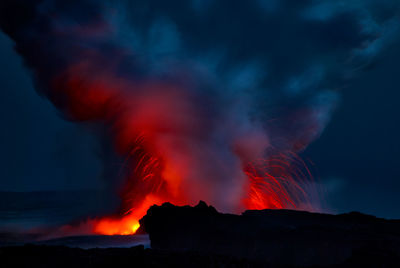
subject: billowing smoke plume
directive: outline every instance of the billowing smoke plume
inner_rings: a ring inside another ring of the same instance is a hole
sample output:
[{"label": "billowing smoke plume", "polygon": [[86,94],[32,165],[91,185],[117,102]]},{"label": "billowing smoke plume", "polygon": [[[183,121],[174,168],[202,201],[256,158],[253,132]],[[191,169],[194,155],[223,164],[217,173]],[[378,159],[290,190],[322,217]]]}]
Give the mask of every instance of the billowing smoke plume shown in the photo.
[{"label": "billowing smoke plume", "polygon": [[[180,204],[193,204],[202,198],[222,211],[238,212],[245,207],[256,208],[295,207],[305,201],[305,194],[293,178],[304,171],[296,167],[296,153],[302,150],[322,132],[338,100],[338,92],[357,71],[368,66],[397,30],[396,15],[397,5],[389,1],[356,1],[320,1],[316,0],[286,1],[169,1],[159,0],[115,1],[35,0],[28,1],[14,0],[1,2],[0,27],[14,40],[16,49],[32,72],[38,92],[51,100],[68,120],[97,123],[107,127],[116,152],[123,158],[125,182],[122,192],[123,200],[121,211],[128,214],[155,202],[170,201]],[[257,179],[269,177],[269,183]]]}]

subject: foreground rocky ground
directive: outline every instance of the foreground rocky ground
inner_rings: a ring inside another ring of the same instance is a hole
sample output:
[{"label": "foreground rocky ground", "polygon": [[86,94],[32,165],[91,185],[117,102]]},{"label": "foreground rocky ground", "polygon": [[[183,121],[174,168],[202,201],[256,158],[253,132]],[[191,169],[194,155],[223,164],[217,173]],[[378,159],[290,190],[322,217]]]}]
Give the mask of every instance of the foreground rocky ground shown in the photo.
[{"label": "foreground rocky ground", "polygon": [[205,254],[190,252],[175,252],[146,249],[142,246],[127,248],[89,249],[72,248],[61,246],[25,245],[26,246],[8,247],[0,248],[0,267],[67,267],[71,268],[84,267],[185,267],[270,267],[264,262],[260,262],[226,256]]},{"label": "foreground rocky ground", "polygon": [[183,251],[197,251],[205,253],[232,256],[282,265],[305,266],[320,265],[324,266],[348,263],[354,263],[370,265],[376,264],[380,267],[384,264],[400,267],[400,221],[380,219],[375,217],[355,212],[347,214],[335,215],[312,213],[302,211],[280,210],[246,211],[241,215],[221,214],[212,207],[201,202],[195,207],[178,207],[167,203],[161,206],[154,206],[148,210],[147,214],[141,221],[141,225],[149,235],[152,249]]},{"label": "foreground rocky ground", "polygon": [[[189,252],[180,252],[146,249],[142,246],[138,246],[130,248],[88,249],[72,248],[61,246],[25,245],[26,246],[6,247],[0,248],[0,267],[67,267],[71,268],[86,267],[299,267],[296,265],[287,265],[280,263],[273,263],[266,261],[256,260],[252,260],[235,256],[230,256],[187,251]],[[335,265],[321,266],[324,267],[399,267],[399,256],[392,253],[383,251],[370,253],[361,251],[355,251],[350,258],[345,261]],[[298,266],[301,267],[322,267],[315,265],[313,266]]]},{"label": "foreground rocky ground", "polygon": [[72,240],[53,240],[46,245],[0,246],[0,267],[175,267],[400,267],[400,221],[380,219],[375,217],[356,213],[333,215],[284,210],[247,211],[241,215],[223,214],[202,202],[195,207],[178,207],[168,204],[151,207],[141,222],[141,232],[148,232],[152,249],[141,246],[126,248],[87,249],[59,246],[60,242]]}]

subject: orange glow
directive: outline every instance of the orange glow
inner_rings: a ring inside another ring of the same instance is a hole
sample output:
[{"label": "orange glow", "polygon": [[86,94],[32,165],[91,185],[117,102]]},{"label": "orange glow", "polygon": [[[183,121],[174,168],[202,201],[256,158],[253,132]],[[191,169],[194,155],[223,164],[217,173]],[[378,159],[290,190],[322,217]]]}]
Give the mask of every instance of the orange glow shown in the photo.
[{"label": "orange glow", "polygon": [[138,219],[137,219],[133,217],[125,217],[121,219],[109,219],[105,218],[99,221],[95,226],[94,233],[108,235],[130,235],[135,233],[140,226]]},{"label": "orange glow", "polygon": [[141,205],[137,209],[133,209],[129,214],[120,218],[109,218],[105,217],[95,222],[94,228],[93,232],[97,234],[108,235],[131,235],[136,233],[140,226],[139,221],[146,213],[151,206],[156,204],[159,205],[162,203],[157,197],[150,195],[145,198],[145,199]]}]

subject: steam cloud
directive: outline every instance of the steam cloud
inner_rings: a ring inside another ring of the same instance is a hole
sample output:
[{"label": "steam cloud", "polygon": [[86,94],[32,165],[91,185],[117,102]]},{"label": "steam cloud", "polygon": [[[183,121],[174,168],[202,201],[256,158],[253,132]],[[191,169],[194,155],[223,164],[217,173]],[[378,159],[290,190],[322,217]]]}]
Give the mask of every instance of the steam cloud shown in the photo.
[{"label": "steam cloud", "polygon": [[[139,177],[139,172],[128,171],[129,182],[125,193],[136,196],[124,206],[134,206],[158,187],[166,198],[192,204],[202,199],[225,211],[240,211],[248,182],[243,169],[246,164],[282,152],[299,152],[322,133],[339,99],[339,91],[358,70],[369,67],[373,60],[388,43],[398,27],[397,1],[322,1],[314,0],[292,1],[186,1],[143,0],[129,1],[63,1],[43,0],[29,1],[13,0],[0,3],[0,25],[2,30],[14,40],[15,47],[32,73],[38,92],[51,100],[67,119],[79,122],[92,122],[107,126],[116,151],[130,165],[153,169],[148,180]],[[142,158],[153,166],[147,167],[138,164]]]}]

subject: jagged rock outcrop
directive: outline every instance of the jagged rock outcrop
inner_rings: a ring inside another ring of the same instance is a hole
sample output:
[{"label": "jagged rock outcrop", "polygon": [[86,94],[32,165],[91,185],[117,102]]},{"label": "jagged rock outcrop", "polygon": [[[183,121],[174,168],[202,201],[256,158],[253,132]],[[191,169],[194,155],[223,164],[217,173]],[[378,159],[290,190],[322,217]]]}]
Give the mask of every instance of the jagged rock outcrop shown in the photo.
[{"label": "jagged rock outcrop", "polygon": [[212,207],[200,202],[196,207],[185,206],[181,207],[166,203],[161,206],[152,206],[140,222],[143,229],[149,234],[152,248],[171,251],[199,252],[225,255],[265,261],[272,263],[287,265],[330,265],[347,263],[353,261],[355,257],[358,263],[365,260],[367,265],[374,262],[383,263],[387,261],[400,264],[400,220],[386,220],[355,212],[347,214],[335,215],[313,213],[301,211],[279,210],[246,211],[241,215],[221,214]]}]

